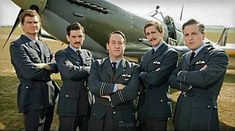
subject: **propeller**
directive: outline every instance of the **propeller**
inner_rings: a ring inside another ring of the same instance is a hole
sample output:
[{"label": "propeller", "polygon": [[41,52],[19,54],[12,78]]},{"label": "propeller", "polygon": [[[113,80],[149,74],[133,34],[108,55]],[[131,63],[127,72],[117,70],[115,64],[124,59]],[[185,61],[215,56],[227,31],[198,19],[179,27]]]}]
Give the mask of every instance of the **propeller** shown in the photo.
[{"label": "propeller", "polygon": [[13,32],[20,22],[20,18],[19,18],[21,14],[24,10],[22,8],[19,12],[15,22],[10,33],[7,38],[7,39],[4,44],[2,48],[3,49],[6,45]]},{"label": "propeller", "polygon": [[182,4],[181,12],[180,17],[180,21],[182,21],[183,12],[184,8],[184,4]]}]

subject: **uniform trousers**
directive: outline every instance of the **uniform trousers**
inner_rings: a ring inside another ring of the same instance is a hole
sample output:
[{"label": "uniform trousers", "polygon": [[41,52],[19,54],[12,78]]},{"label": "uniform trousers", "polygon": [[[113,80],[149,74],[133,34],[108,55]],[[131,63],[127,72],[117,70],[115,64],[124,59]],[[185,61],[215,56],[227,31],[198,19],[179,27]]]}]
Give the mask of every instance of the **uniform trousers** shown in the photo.
[{"label": "uniform trousers", "polygon": [[161,120],[153,118],[141,118],[141,125],[140,125],[143,131],[156,130],[162,130],[160,131],[164,130],[166,131],[167,129],[167,120]]},{"label": "uniform trousers", "polygon": [[27,131],[37,130],[40,131],[49,131],[52,123],[54,111],[54,105],[43,109],[30,111],[26,112],[23,113],[25,129]]},{"label": "uniform trousers", "polygon": [[60,116],[59,119],[60,119],[59,128],[60,131],[76,131],[77,127],[79,127],[79,131],[87,131],[88,125],[88,117],[89,119],[88,115],[83,115],[81,116]]}]

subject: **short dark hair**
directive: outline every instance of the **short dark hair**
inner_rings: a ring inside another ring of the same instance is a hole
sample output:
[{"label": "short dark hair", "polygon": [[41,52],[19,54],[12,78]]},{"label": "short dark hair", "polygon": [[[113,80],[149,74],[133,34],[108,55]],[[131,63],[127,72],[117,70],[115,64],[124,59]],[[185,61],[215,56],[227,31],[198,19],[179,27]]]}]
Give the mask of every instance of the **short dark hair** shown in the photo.
[{"label": "short dark hair", "polygon": [[34,10],[28,9],[26,10],[25,10],[21,13],[20,18],[20,22],[23,24],[25,20],[25,17],[32,17],[37,16],[40,22],[41,22],[41,19],[37,12]]},{"label": "short dark hair", "polygon": [[191,19],[189,20],[182,25],[182,30],[186,29],[185,28],[185,26],[196,24],[198,26],[199,30],[201,33],[205,33],[205,25],[194,19]]},{"label": "short dark hair", "polygon": [[124,40],[124,44],[126,44],[126,37],[123,32],[119,31],[115,31],[111,32],[108,36],[107,43],[108,41],[108,44],[111,36],[111,35],[116,34],[118,34],[122,36]]},{"label": "short dark hair", "polygon": [[155,28],[159,31],[157,32],[164,33],[164,29],[163,26],[160,21],[154,20],[156,21],[151,20],[149,22],[148,20],[145,24],[144,29],[144,34],[146,34],[145,29],[148,27],[152,26],[157,27]]},{"label": "short dark hair", "polygon": [[67,26],[67,29],[66,29],[68,37],[70,35],[70,31],[73,30],[82,30],[83,34],[85,34],[84,28],[80,23],[76,22],[73,23]]}]

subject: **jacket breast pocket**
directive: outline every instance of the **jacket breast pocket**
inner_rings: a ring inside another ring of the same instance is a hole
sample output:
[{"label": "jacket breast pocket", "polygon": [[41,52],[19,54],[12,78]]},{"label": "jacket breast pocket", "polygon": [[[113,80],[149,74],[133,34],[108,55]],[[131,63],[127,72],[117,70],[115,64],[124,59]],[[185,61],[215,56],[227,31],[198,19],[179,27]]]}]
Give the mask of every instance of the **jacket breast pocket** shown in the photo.
[{"label": "jacket breast pocket", "polygon": [[31,52],[27,53],[32,62],[38,63],[42,62],[41,61],[37,52],[35,51],[33,52]]},{"label": "jacket breast pocket", "polygon": [[159,69],[162,63],[162,60],[158,59],[156,59],[152,61],[149,65],[150,72],[151,71],[155,71]]},{"label": "jacket breast pocket", "polygon": [[198,63],[200,64],[195,64],[194,66],[194,70],[198,71],[203,70],[203,67],[207,65],[205,63],[203,64]]},{"label": "jacket breast pocket", "polygon": [[91,66],[92,62],[92,58],[91,57],[87,57],[86,59],[85,57],[84,64],[86,66]]}]

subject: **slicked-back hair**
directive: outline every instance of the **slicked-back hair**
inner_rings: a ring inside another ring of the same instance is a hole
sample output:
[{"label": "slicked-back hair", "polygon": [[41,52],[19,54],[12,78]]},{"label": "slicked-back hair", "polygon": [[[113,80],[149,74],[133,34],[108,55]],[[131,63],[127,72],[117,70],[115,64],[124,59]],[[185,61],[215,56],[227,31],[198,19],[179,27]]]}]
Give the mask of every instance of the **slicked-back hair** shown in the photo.
[{"label": "slicked-back hair", "polygon": [[145,29],[148,27],[152,26],[157,27],[155,28],[159,31],[157,32],[164,33],[164,29],[162,24],[160,23],[162,22],[155,20],[157,21],[150,20],[152,21],[148,21],[145,23],[144,30],[144,34],[146,34]]},{"label": "slicked-back hair", "polygon": [[76,22],[74,23],[73,23],[67,26],[67,27],[66,31],[68,36],[70,36],[70,31],[73,30],[82,30],[83,34],[85,34],[84,28],[80,23]]},{"label": "slicked-back hair", "polygon": [[184,30],[186,26],[196,24],[198,27],[200,32],[204,34],[205,32],[205,25],[194,19],[191,19],[189,20],[182,25],[182,30]]},{"label": "slicked-back hair", "polygon": [[20,16],[20,20],[21,24],[23,24],[25,20],[25,17],[32,17],[37,16],[40,22],[41,22],[41,19],[37,12],[35,10],[27,9],[28,10],[23,11]]},{"label": "slicked-back hair", "polygon": [[107,43],[109,43],[110,37],[114,34],[118,34],[122,36],[124,40],[124,44],[126,44],[126,37],[123,32],[119,31],[114,31],[109,34],[107,39]]}]

